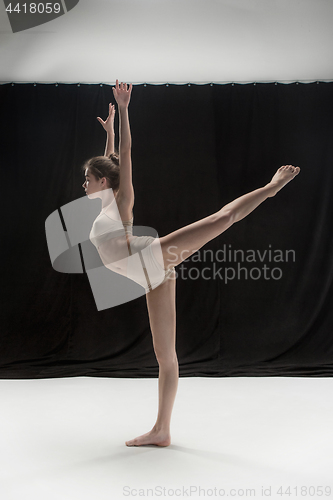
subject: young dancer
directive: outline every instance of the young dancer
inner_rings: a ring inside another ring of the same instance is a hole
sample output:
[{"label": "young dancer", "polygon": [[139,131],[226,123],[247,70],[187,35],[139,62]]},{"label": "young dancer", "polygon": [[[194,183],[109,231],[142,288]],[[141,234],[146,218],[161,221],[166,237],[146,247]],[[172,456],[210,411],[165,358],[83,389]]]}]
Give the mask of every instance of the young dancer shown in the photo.
[{"label": "young dancer", "polygon": [[[146,289],[146,298],[154,349],[159,366],[159,396],[157,420],[149,432],[127,442],[127,446],[153,445],[168,446],[171,442],[170,427],[171,415],[177,390],[179,374],[177,354],[175,349],[176,323],[175,292],[175,272],[174,267],[192,255],[208,242],[248,215],[266,199],[272,197],[300,172],[300,168],[288,164],[279,168],[269,183],[232,201],[213,214],[162,237],[136,236],[132,235],[134,195],[132,182],[131,139],[128,110],[133,84],[120,83],[117,79],[113,94],[118,105],[119,117],[119,156],[114,153],[114,133],[113,129],[114,107],[110,103],[108,119],[104,122],[100,117],[97,118],[107,132],[107,142],[104,157],[95,157],[87,161],[84,166],[86,180],[83,186],[89,198],[98,197],[102,199],[102,210],[94,223],[90,237],[96,247],[105,266],[141,284]],[[137,257],[135,269],[129,264],[136,253]]]}]

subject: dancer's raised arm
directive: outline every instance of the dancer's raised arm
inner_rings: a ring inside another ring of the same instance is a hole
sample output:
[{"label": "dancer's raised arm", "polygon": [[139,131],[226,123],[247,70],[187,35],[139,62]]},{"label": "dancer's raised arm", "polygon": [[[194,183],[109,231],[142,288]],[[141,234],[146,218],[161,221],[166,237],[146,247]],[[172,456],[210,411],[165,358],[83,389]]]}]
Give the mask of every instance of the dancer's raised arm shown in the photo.
[{"label": "dancer's raised arm", "polygon": [[112,153],[114,153],[114,145],[115,139],[114,128],[115,106],[110,103],[109,106],[109,114],[105,121],[104,121],[99,117],[97,117],[97,119],[101,124],[106,132],[107,132],[107,136],[105,149],[104,156],[108,156]]},{"label": "dancer's raised arm", "polygon": [[124,206],[132,208],[134,204],[134,191],[132,183],[132,173],[131,150],[131,137],[128,112],[128,107],[130,100],[132,88],[132,84],[130,84],[128,88],[126,83],[119,84],[118,80],[116,80],[116,86],[113,91],[116,102],[117,100],[119,115],[119,155],[120,177],[118,197],[118,207],[120,202]]}]

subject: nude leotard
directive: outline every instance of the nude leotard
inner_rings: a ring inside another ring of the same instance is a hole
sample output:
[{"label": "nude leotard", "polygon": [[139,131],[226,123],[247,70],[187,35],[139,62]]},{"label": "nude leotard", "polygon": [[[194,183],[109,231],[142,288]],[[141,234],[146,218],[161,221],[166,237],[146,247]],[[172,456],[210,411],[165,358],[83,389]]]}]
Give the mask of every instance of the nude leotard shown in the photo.
[{"label": "nude leotard", "polygon": [[128,221],[122,221],[114,198],[110,205],[104,208],[96,218],[90,231],[89,238],[96,248],[104,265],[111,270],[123,275],[144,287],[147,293],[166,281],[173,271],[174,267],[167,270],[163,267],[164,263],[159,238],[155,238],[151,236],[133,236],[133,217]]}]

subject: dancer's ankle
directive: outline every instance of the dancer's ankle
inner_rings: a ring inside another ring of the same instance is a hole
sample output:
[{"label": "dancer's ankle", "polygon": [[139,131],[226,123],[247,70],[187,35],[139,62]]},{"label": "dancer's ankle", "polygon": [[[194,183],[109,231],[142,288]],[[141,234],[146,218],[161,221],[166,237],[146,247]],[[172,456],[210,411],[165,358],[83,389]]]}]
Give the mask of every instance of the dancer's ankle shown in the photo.
[{"label": "dancer's ankle", "polygon": [[270,182],[265,186],[264,186],[267,190],[267,196],[270,197],[274,197],[278,191],[279,189],[279,184],[276,182]]},{"label": "dancer's ankle", "polygon": [[163,433],[170,433],[170,426],[164,424],[164,425],[159,423],[155,423],[155,424],[152,429],[154,432]]}]

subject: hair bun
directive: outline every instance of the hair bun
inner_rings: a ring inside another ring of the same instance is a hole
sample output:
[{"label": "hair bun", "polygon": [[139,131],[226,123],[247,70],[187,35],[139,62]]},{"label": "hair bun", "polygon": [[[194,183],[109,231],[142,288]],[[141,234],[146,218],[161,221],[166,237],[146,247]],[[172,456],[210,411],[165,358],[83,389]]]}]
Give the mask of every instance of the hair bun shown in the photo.
[{"label": "hair bun", "polygon": [[119,165],[119,157],[117,153],[112,153],[109,155],[109,159],[115,163],[117,165]]}]

